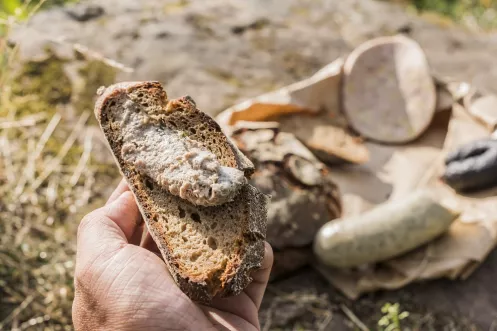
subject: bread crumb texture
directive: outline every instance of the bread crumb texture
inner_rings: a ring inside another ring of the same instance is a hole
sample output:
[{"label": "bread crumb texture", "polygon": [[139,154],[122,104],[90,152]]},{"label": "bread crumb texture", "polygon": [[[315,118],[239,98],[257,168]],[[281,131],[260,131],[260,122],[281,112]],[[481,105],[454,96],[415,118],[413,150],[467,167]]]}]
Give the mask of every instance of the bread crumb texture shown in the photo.
[{"label": "bread crumb texture", "polygon": [[158,246],[172,276],[180,288],[194,301],[208,303],[216,296],[227,296],[239,294],[251,281],[250,273],[261,266],[264,253],[268,197],[249,184],[245,176],[253,166],[229,140],[215,121],[210,117],[196,108],[194,101],[188,97],[168,100],[166,93],[158,82],[129,82],[107,87],[96,103],[95,112],[121,170],[135,196],[149,231]]},{"label": "bread crumb texture", "polygon": [[129,98],[123,104],[123,111],[116,113],[116,120],[120,122],[123,141],[121,152],[122,160],[134,166],[136,170],[152,179],[159,185],[171,193],[189,201],[194,204],[206,206],[217,205],[233,200],[241,188],[247,181],[244,172],[232,167],[223,166],[215,154],[210,151],[199,142],[188,137],[185,131],[170,128],[153,121],[147,113],[140,110],[140,106]]}]

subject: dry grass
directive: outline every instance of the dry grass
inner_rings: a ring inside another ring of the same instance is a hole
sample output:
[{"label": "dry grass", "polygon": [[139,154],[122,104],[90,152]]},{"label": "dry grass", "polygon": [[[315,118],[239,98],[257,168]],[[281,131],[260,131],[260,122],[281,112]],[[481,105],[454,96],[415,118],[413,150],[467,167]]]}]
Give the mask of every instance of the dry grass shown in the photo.
[{"label": "dry grass", "polygon": [[[0,191],[2,198],[0,205],[0,234],[0,280],[1,313],[0,329],[24,330],[39,325],[39,329],[70,329],[70,311],[73,293],[72,282],[74,263],[74,232],[78,221],[75,215],[80,209],[88,204],[92,188],[95,182],[95,172],[91,166],[82,171],[64,162],[67,150],[74,144],[74,138],[84,130],[83,125],[88,117],[86,112],[80,119],[78,124],[69,135],[67,142],[56,156],[42,152],[44,145],[60,124],[60,117],[57,113],[46,125],[40,124],[28,127],[14,127],[2,130],[0,141],[2,155]],[[80,158],[82,164],[87,165],[91,144],[86,144],[87,147]],[[14,114],[12,122],[16,123]]]},{"label": "dry grass", "polygon": [[[115,172],[95,162],[91,155],[95,140],[86,124],[91,114],[91,109],[81,110],[73,120],[61,116],[70,104],[47,103],[42,96],[16,85],[16,71],[14,67],[17,49],[10,46],[5,38],[0,38],[0,245],[0,330],[72,330],[71,309],[73,294],[73,278],[76,229],[82,215],[103,201],[103,187],[109,186],[115,177]],[[7,35],[11,27],[20,22],[10,19],[2,21],[3,31]]]}]

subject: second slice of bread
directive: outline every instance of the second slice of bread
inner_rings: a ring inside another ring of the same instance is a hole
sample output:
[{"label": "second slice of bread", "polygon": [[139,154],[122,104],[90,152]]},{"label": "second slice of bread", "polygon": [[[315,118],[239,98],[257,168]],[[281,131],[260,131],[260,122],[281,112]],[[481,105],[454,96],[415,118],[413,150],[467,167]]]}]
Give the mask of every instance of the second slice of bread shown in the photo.
[{"label": "second slice of bread", "polygon": [[142,116],[144,126],[150,126],[158,130],[166,129],[194,142],[203,149],[213,154],[222,167],[235,168],[244,172],[247,177],[253,172],[253,165],[223,133],[215,121],[207,115],[199,111],[191,98],[185,97],[169,101],[165,92],[158,82],[131,82],[113,85],[101,91],[95,107],[95,113],[115,158],[121,172],[126,179],[136,199],[149,231],[160,250],[173,277],[180,288],[194,301],[208,303],[216,296],[238,295],[251,281],[250,273],[261,266],[264,253],[264,244],[266,232],[266,209],[268,197],[249,184],[241,183],[236,195],[231,200],[215,205],[197,205],[171,192],[154,178],[144,173],[131,162],[123,157],[123,112],[133,111],[129,116]]}]

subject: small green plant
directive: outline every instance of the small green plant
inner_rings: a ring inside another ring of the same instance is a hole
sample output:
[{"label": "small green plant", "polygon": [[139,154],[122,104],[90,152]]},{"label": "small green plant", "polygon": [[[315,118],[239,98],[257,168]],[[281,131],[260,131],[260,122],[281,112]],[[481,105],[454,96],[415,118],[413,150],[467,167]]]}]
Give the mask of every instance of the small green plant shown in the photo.
[{"label": "small green plant", "polygon": [[1,17],[5,18],[8,16],[15,16],[18,18],[25,18],[27,13],[26,8],[21,0],[0,0],[0,13]]},{"label": "small green plant", "polygon": [[388,0],[394,2],[398,2],[408,4],[418,12],[421,13],[434,13],[441,15],[470,28],[476,29],[488,30],[497,28],[497,0]]},{"label": "small green plant", "polygon": [[408,317],[409,313],[405,311],[400,312],[400,305],[397,303],[393,304],[387,303],[382,307],[381,311],[383,314],[382,318],[378,322],[379,331],[401,331],[401,321]]}]

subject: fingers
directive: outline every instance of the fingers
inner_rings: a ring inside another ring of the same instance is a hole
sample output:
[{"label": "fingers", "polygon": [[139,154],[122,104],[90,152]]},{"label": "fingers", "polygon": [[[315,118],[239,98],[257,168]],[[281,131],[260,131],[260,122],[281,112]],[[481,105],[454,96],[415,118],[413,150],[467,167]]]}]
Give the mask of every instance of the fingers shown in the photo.
[{"label": "fingers", "polygon": [[120,195],[126,191],[129,191],[129,188],[125,179],[123,178],[120,182],[117,187],[114,191],[109,198],[106,203],[106,205],[116,200]]},{"label": "fingers", "polygon": [[251,284],[247,287],[245,291],[252,300],[258,309],[259,309],[266,289],[270,274],[273,263],[273,252],[271,247],[269,243],[265,242],[265,253],[261,269],[257,270],[252,274],[253,280]]},{"label": "fingers", "polygon": [[258,313],[268,281],[273,261],[273,255],[272,250],[269,244],[265,242],[265,255],[263,260],[261,269],[257,270],[252,274],[253,280],[249,286],[240,294],[238,296],[222,298],[216,298],[211,302],[211,307],[241,317],[255,326],[258,324]]},{"label": "fingers", "polygon": [[103,214],[117,224],[124,234],[127,242],[131,241],[133,236],[143,221],[139,210],[133,195],[130,191],[124,191],[116,200],[100,209]]},{"label": "fingers", "polygon": [[116,254],[114,253],[128,244],[126,236],[121,227],[108,216],[109,212],[112,217],[116,218],[117,210],[115,206],[122,206],[127,197],[122,195],[109,205],[98,209],[86,215],[80,223],[78,228],[77,239],[77,258],[76,269],[83,268],[83,269],[92,264],[94,260],[100,257],[106,258]]},{"label": "fingers", "polygon": [[139,246],[143,239],[145,234],[144,231],[144,223],[142,219],[141,220],[139,224],[138,224],[129,241],[129,243],[134,245]]},{"label": "fingers", "polygon": [[127,244],[134,233],[141,219],[141,217],[131,192],[125,191],[111,203],[90,213],[83,218],[78,228],[77,245],[77,251],[78,259],[82,259],[89,258],[108,253],[115,250],[123,247]]},{"label": "fingers", "polygon": [[[140,212],[140,219],[136,227],[131,236],[128,240],[129,243],[135,245],[139,245],[161,256],[159,251],[155,243],[150,236],[147,230]],[[120,182],[118,186],[108,199],[107,204],[111,203],[116,200],[119,196],[125,192],[130,191],[127,183],[124,177]]]},{"label": "fingers", "polygon": [[146,233],[142,242],[140,246],[154,253],[162,258],[160,251],[158,247],[153,239],[147,229],[145,229]]},{"label": "fingers", "polygon": [[[135,202],[136,209],[140,215],[136,222],[137,226],[135,226],[134,231],[129,230],[128,227],[134,227],[127,224],[125,225],[123,231],[125,233],[129,243],[136,245],[139,245],[142,239],[143,231],[143,220],[140,213],[138,208]],[[118,198],[124,193],[130,191],[129,187],[124,177],[120,182],[115,190],[111,195],[107,201],[106,206],[114,201]]]}]

